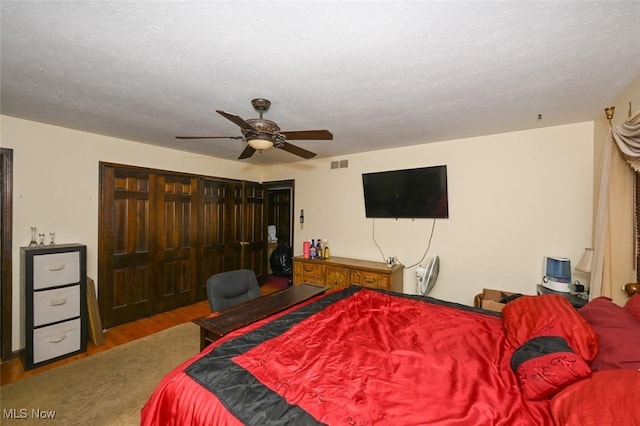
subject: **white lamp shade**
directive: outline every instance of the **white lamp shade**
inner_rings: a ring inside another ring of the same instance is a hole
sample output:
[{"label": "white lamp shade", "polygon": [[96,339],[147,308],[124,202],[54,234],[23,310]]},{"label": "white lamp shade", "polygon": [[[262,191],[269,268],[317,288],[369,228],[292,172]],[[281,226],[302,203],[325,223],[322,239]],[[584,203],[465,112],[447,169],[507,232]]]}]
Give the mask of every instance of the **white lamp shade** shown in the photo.
[{"label": "white lamp shade", "polygon": [[586,248],[578,264],[575,268],[576,270],[587,273],[590,273],[592,264],[593,256],[593,248]]},{"label": "white lamp shade", "polygon": [[273,142],[267,139],[259,139],[255,138],[247,141],[248,145],[257,150],[265,150],[270,148],[273,146]]}]

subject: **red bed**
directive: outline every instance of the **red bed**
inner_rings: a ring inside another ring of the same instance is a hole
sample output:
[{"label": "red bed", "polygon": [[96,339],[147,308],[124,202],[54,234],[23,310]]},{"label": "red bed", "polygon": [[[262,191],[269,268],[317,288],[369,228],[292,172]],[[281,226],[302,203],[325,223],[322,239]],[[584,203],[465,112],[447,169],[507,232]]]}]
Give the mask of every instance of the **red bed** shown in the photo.
[{"label": "red bed", "polygon": [[[546,317],[539,305],[529,306],[533,299],[550,301],[548,309],[552,314],[579,315],[568,305],[568,314],[562,301],[544,296],[517,299],[522,309],[507,309],[517,301],[508,304],[504,318],[497,314],[433,299],[362,288],[354,286],[312,300],[227,335],[175,369],[162,380],[141,411],[141,425],[325,424],[378,425],[553,425],[552,397],[568,387],[591,377],[592,373],[587,364],[597,353],[598,340],[588,323],[579,317],[577,324],[559,326],[526,313],[532,309]],[[533,338],[564,335],[569,351],[521,359],[518,369],[512,370],[512,356]],[[536,378],[536,372],[544,362],[553,377]],[[522,327],[504,322],[516,316],[522,317],[525,323]],[[634,386],[640,373],[622,379]]]}]

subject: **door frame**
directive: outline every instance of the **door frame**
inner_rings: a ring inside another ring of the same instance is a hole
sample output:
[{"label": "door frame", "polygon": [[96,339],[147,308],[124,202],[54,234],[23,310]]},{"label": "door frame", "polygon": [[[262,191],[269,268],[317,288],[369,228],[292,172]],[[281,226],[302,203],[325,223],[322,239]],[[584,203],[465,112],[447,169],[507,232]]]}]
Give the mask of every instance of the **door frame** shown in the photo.
[{"label": "door frame", "polygon": [[13,150],[6,148],[0,148],[1,185],[1,222],[0,226],[1,230],[0,254],[2,269],[1,267],[0,286],[1,308],[0,353],[0,359],[5,360],[13,358],[17,355],[12,352],[12,248],[12,214],[13,210],[12,206],[13,196]]},{"label": "door frame", "polygon": [[[268,204],[269,200],[268,193],[273,190],[289,189],[290,191],[289,205],[290,215],[290,221],[289,225],[291,240],[292,250],[293,252],[293,246],[295,239],[294,233],[295,229],[294,211],[295,203],[295,180],[291,179],[289,180],[271,181],[263,182],[263,185],[266,192],[265,197],[267,205],[265,211],[269,210],[271,206]],[[269,259],[267,257],[266,261],[268,266]],[[267,226],[265,226],[265,232],[267,232]]]}]

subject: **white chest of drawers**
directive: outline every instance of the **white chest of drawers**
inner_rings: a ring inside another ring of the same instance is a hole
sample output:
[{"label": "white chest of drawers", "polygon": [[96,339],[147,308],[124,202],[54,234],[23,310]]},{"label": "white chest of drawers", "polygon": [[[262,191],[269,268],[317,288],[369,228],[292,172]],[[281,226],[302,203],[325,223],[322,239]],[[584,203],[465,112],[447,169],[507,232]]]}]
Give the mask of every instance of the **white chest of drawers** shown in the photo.
[{"label": "white chest of drawers", "polygon": [[86,280],[86,246],[78,244],[61,244],[63,245],[21,247],[21,277],[25,291],[26,334],[25,365],[26,370],[76,354],[86,351],[87,331]]}]

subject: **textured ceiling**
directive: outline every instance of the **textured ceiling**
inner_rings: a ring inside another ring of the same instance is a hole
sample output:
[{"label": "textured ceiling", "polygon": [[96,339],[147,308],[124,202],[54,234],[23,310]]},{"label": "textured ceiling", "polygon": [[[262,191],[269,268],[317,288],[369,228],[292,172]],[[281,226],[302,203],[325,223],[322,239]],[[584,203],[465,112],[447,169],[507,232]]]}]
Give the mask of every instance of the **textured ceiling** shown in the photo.
[{"label": "textured ceiling", "polygon": [[[283,130],[328,129],[334,133],[334,141],[296,141],[292,143],[325,157],[602,118],[603,111],[640,73],[640,1],[317,1],[183,1],[1,1],[1,114],[234,160],[245,146],[242,140],[176,141],[175,135],[240,135],[240,128],[214,112],[217,108],[248,118],[258,117],[249,101],[260,96],[272,100],[272,107],[264,117],[277,122]],[[300,160],[296,156],[280,150],[269,150],[243,161],[255,164],[274,164]]]}]

